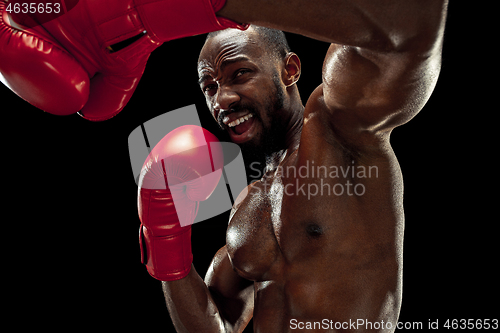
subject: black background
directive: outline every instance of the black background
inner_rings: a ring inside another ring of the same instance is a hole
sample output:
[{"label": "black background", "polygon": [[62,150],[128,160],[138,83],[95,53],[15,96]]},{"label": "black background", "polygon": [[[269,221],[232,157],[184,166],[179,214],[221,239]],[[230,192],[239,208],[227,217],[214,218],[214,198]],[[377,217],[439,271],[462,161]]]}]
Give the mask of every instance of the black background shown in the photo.
[{"label": "black background", "polygon": [[[136,186],[130,163],[127,142],[129,133],[142,123],[165,112],[195,103],[204,127],[217,134],[197,84],[196,61],[205,36],[196,36],[166,43],[152,54],[138,89],[125,109],[113,119],[100,123],[92,123],[76,115],[61,117],[50,115],[32,107],[4,87],[0,87],[2,125],[4,186],[3,223],[4,256],[2,275],[8,278],[2,294],[11,315],[9,319],[20,329],[33,327],[72,331],[76,329],[94,329],[116,331],[125,329],[173,331],[159,282],[151,277],[140,262]],[[448,319],[469,319],[498,318],[496,301],[498,294],[496,230],[498,219],[494,213],[498,199],[497,175],[495,118],[498,108],[486,87],[498,83],[491,80],[489,64],[477,57],[488,46],[476,40],[471,28],[482,31],[480,23],[469,21],[479,9],[454,1],[450,6],[446,31],[441,75],[434,93],[425,107],[415,119],[394,131],[391,140],[402,169],[405,185],[404,291],[400,322],[427,322],[439,319],[440,326]],[[290,45],[302,60],[302,75],[298,84],[304,101],[321,80],[321,66],[328,44],[289,34]],[[226,212],[213,220],[193,225],[194,265],[203,277],[212,257],[225,242]]]}]

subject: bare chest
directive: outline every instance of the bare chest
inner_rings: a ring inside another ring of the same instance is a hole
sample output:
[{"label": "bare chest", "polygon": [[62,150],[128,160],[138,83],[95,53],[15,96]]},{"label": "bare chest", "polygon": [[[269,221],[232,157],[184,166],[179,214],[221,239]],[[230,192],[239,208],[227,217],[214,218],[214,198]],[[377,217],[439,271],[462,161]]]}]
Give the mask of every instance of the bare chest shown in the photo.
[{"label": "bare chest", "polygon": [[254,281],[275,280],[282,275],[285,267],[291,263],[298,265],[302,260],[310,263],[314,256],[320,252],[324,252],[331,236],[334,217],[331,213],[332,201],[325,198],[310,195],[308,187],[309,181],[302,178],[284,174],[286,165],[282,165],[279,169],[253,184],[231,218],[227,233],[227,249],[234,267],[243,277]]},{"label": "bare chest", "polygon": [[400,213],[397,189],[390,185],[398,182],[390,168],[382,164],[376,166],[377,175],[370,167],[350,160],[337,163],[323,160],[319,157],[315,159],[302,160],[293,154],[273,172],[267,174],[250,188],[231,217],[227,233],[227,249],[234,267],[243,277],[254,281],[283,280],[286,271],[287,279],[292,278],[291,271],[300,275],[304,270],[317,269],[329,274],[332,279],[341,270],[372,266],[393,255],[388,249],[394,247],[394,240],[401,225],[402,217]]},{"label": "bare chest", "polygon": [[280,247],[276,231],[279,230],[279,224],[280,218],[278,210],[282,204],[282,196],[278,193],[274,193],[277,189],[271,184],[272,180],[268,178],[268,182],[260,182],[254,183],[232,216],[229,225],[226,237],[227,245],[227,249],[234,267],[240,275],[250,280],[259,281],[269,279],[270,272],[281,260]]}]

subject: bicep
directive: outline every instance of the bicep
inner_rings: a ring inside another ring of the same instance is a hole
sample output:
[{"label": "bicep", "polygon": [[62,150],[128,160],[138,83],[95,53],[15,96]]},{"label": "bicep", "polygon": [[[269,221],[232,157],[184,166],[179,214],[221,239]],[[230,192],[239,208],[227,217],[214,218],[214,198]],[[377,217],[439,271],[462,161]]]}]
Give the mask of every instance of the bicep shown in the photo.
[{"label": "bicep", "polygon": [[353,133],[364,131],[376,132],[394,128],[405,123],[411,119],[420,111],[427,101],[435,86],[440,68],[440,50],[429,52],[425,54],[407,53],[377,53],[359,48],[332,44],[329,49],[323,67],[323,89],[324,101],[332,117],[332,125],[346,127]]},{"label": "bicep", "polygon": [[253,313],[254,297],[253,281],[246,280],[239,276],[233,269],[225,246],[216,253],[208,270],[205,278],[205,282],[216,304],[223,319],[227,332],[242,332],[252,317]]}]

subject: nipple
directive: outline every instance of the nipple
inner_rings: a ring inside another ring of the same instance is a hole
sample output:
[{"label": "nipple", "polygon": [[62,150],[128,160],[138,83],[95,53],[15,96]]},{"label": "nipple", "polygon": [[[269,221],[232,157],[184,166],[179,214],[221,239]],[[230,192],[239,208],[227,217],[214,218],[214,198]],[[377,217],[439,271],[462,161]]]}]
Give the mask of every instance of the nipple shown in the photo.
[{"label": "nipple", "polygon": [[313,223],[311,223],[307,225],[306,230],[307,234],[313,238],[319,238],[324,232],[323,228],[317,224]]}]

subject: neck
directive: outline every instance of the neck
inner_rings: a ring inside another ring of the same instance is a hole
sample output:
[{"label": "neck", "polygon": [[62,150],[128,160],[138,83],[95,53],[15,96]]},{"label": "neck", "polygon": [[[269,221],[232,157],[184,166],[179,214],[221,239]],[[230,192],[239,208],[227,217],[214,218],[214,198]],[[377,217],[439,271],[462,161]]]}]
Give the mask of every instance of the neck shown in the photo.
[{"label": "neck", "polygon": [[299,145],[300,141],[301,134],[303,126],[303,120],[304,106],[300,103],[296,103],[295,107],[291,108],[291,114],[293,116],[289,119],[288,123],[284,124],[286,129],[285,136],[284,145],[272,152],[266,154],[265,158],[266,162],[266,172],[273,170],[278,167],[279,163],[288,155],[297,149]]}]

